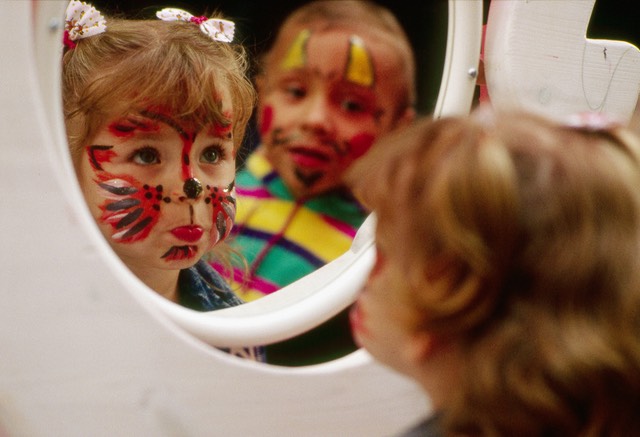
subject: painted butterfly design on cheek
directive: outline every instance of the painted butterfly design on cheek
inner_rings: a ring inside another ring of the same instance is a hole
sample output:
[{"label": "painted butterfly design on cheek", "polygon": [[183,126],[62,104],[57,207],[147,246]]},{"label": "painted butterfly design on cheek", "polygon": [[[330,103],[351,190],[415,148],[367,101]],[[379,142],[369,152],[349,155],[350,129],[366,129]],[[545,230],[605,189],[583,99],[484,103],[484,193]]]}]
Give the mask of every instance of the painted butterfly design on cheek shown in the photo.
[{"label": "painted butterfly design on cheek", "polygon": [[234,223],[236,211],[236,199],[235,180],[225,187],[221,187],[206,185],[207,197],[205,197],[205,203],[212,206],[213,210],[213,221],[214,225],[211,231],[211,236],[212,246],[216,244],[227,237],[230,233]]},{"label": "painted butterfly design on cheek", "polygon": [[[140,182],[128,175],[115,175],[105,171],[101,165],[105,162],[109,162],[115,153],[111,150],[112,146],[106,146],[94,145],[87,148],[91,165],[96,172],[96,181],[101,189],[103,196],[107,199],[100,207],[102,213],[100,221],[111,225],[113,230],[112,238],[121,243],[131,243],[145,239],[157,222],[160,215],[162,203],[170,203],[171,199],[163,194],[163,185],[151,186]],[[206,185],[207,194],[204,199],[205,203],[212,206],[212,217],[214,225],[211,230],[211,247],[228,236],[234,223],[236,208],[235,181],[224,187]]]},{"label": "painted butterfly design on cheek", "polygon": [[129,175],[114,175],[102,169],[102,164],[109,161],[116,154],[111,150],[112,146],[101,146],[95,145],[87,148],[91,165],[96,172],[96,182],[101,189],[103,196],[107,199],[100,207],[102,213],[99,221],[109,224],[113,228],[112,238],[121,243],[131,243],[145,239],[159,219],[162,201],[167,203],[171,200],[163,195],[163,185],[152,186],[141,183]]},{"label": "painted butterfly design on cheek", "polygon": [[116,176],[107,173],[99,175],[99,186],[104,190],[104,196],[108,199],[101,207],[102,213],[100,220],[111,225],[114,232],[111,238],[122,243],[129,243],[139,241],[147,237],[153,226],[157,223],[160,212],[160,203],[164,199],[162,193],[163,189],[162,184],[154,187],[145,184],[140,186],[136,180],[125,175],[121,176]]}]

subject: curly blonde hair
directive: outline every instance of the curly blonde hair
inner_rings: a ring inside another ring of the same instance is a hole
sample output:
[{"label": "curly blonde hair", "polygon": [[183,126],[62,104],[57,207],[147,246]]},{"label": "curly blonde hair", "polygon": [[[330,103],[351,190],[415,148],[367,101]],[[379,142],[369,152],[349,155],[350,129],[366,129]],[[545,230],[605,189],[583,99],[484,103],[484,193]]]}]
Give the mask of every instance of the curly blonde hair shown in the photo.
[{"label": "curly blonde hair", "polygon": [[483,436],[640,436],[640,246],[640,140],[623,128],[600,130],[566,126],[529,114],[499,114],[489,119],[478,116],[424,120],[379,142],[352,170],[348,178],[355,191],[378,215],[378,236],[387,240],[386,255],[403,265],[399,301],[412,315],[413,328],[454,340],[461,346],[460,393],[444,410],[444,424],[448,435]]}]

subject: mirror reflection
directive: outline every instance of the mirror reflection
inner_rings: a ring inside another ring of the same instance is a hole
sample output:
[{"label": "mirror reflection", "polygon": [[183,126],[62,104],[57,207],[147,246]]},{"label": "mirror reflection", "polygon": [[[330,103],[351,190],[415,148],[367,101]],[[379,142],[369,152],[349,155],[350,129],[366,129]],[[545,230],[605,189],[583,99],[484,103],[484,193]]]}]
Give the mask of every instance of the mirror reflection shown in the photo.
[{"label": "mirror reflection", "polygon": [[[424,85],[416,81],[415,48],[430,54],[427,63],[434,72],[419,77],[439,77],[445,43],[446,1],[421,10],[419,15],[384,2],[291,2],[269,12],[275,20],[267,20],[259,5],[216,4],[216,8],[236,22],[235,38],[245,46],[253,70],[242,72],[243,59],[233,58],[238,45],[212,39],[198,29],[211,6],[202,2],[124,5],[118,2],[98,1],[91,3],[109,19],[108,31],[70,42],[65,55],[65,113],[73,158],[85,197],[102,232],[125,264],[150,287],[174,302],[199,310],[213,310],[260,298],[298,280],[344,253],[369,212],[342,184],[343,175],[379,136],[408,124],[418,111],[428,112],[433,108],[439,80],[434,80],[430,100],[425,98]],[[354,350],[346,310],[328,323],[297,339],[268,347],[269,363],[296,365],[330,360]],[[153,17],[159,8],[177,6],[197,16],[165,22]],[[258,91],[257,105],[250,121],[249,92],[241,75],[246,73]],[[419,34],[409,32],[410,17],[425,29]],[[135,24],[114,18],[119,15],[146,20]],[[204,40],[220,52],[213,54],[201,46]],[[151,57],[173,53],[174,61]],[[185,64],[186,51],[198,60]],[[148,42],[150,33],[158,32],[161,38]],[[205,287],[204,298],[196,283]],[[180,44],[176,33],[185,33]],[[184,287],[197,290],[186,294]],[[224,24],[217,28],[224,35]]]}]

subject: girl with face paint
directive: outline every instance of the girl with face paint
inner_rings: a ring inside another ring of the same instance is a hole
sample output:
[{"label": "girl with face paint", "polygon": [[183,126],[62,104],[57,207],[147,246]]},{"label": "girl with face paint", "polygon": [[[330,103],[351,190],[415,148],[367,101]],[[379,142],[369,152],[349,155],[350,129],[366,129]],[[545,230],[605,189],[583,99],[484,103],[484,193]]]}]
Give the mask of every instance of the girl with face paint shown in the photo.
[{"label": "girl with face paint", "polygon": [[[119,257],[145,284],[169,300],[199,311],[207,311],[238,305],[243,302],[203,258],[223,243],[233,227],[236,210],[235,159],[256,96],[246,74],[246,59],[242,47],[232,44],[234,24],[219,17],[194,17],[184,11],[173,9],[158,11],[158,20],[107,20],[94,8],[82,2],[72,1],[68,7],[65,37],[66,50],[63,57],[63,97],[66,126],[72,156],[82,191],[101,231]],[[261,347],[233,352],[252,359],[264,359]]]},{"label": "girl with face paint", "polygon": [[483,108],[467,117],[424,120],[380,142],[348,174],[353,187],[376,213],[377,261],[351,315],[356,341],[378,361],[417,381],[429,396],[436,415],[406,435],[481,436],[640,436],[640,268],[640,139],[619,126],[603,124],[599,113],[563,124],[527,114],[489,114]]}]

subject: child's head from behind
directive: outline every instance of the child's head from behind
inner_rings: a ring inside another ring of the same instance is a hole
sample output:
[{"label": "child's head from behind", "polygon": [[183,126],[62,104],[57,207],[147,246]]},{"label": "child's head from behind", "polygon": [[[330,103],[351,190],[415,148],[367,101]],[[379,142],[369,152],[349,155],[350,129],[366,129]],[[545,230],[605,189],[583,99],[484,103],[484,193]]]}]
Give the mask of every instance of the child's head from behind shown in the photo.
[{"label": "child's head from behind", "polygon": [[412,120],[415,96],[414,61],[411,45],[395,17],[386,9],[365,1],[320,1],[308,3],[290,15],[280,29],[273,45],[264,57],[261,74],[257,78],[259,97],[258,120],[259,132],[268,158],[296,198],[306,198],[343,187],[343,174],[353,161],[365,153],[378,136]]},{"label": "child's head from behind", "polygon": [[[473,435],[494,427],[498,435],[629,435],[628,431],[639,427],[633,411],[640,399],[639,275],[637,265],[640,246],[640,143],[624,130],[601,131],[564,126],[530,115],[500,115],[488,119],[480,113],[472,117],[421,122],[377,145],[349,176],[354,188],[377,214],[377,262],[354,314],[354,331],[360,342],[379,360],[420,380],[431,392],[453,428]],[[438,382],[443,368],[458,369],[450,379]],[[443,366],[443,354],[453,358]]]},{"label": "child's head from behind", "polygon": [[235,159],[256,97],[246,74],[246,59],[241,48],[224,42],[214,41],[193,23],[179,21],[107,19],[107,30],[103,33],[80,40],[76,47],[67,51],[63,59],[63,94],[65,118],[72,157],[87,202],[103,233],[119,256],[134,270],[143,268],[180,269],[194,264],[205,252],[228,234],[235,214],[234,184],[235,176]]}]

